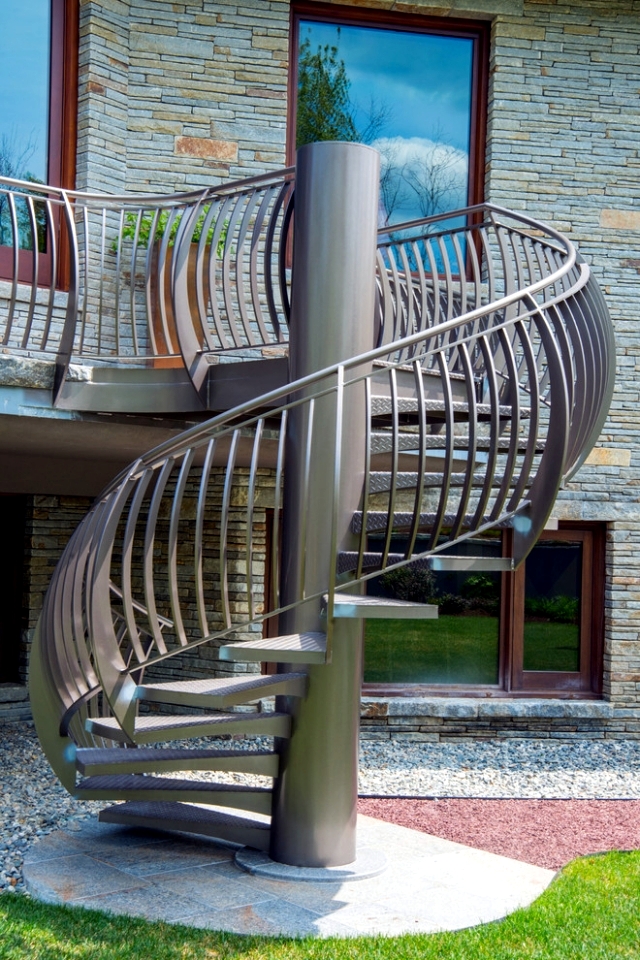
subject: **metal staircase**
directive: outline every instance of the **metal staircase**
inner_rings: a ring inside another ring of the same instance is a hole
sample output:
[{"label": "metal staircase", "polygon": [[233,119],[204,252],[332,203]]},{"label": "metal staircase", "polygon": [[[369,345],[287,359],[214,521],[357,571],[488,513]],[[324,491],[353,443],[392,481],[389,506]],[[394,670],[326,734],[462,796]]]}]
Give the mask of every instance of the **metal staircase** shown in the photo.
[{"label": "metal staircase", "polygon": [[[318,867],[354,860],[359,698],[364,618],[436,617],[436,607],[367,597],[366,581],[413,561],[439,569],[509,570],[523,560],[544,528],[560,486],[579,466],[600,433],[613,389],[614,347],[610,322],[597,285],[567,239],[536,221],[488,205],[412,223],[377,236],[377,154],[355,144],[317,144],[300,150],[295,182],[295,232],[279,232],[281,308],[289,322],[290,382],[187,431],[135,461],[102,492],[60,559],[46,597],[31,657],[31,698],[38,733],[53,768],[67,789],[80,798],[123,801],[102,811],[102,820],[210,835],[268,850],[280,862]],[[241,220],[246,238],[262,236],[267,202],[253,195],[242,216],[202,195],[180,222],[173,255],[174,316],[184,365],[201,396],[212,351],[209,333],[234,328],[214,311],[212,249]],[[225,246],[221,285],[230,296],[244,289],[239,264],[246,256],[253,265],[249,293],[253,304],[270,303],[272,278],[258,240],[246,252]],[[511,554],[497,559],[452,553],[456,546],[498,527],[510,527]],[[205,212],[201,236],[214,229],[208,252],[199,245],[199,268],[208,261],[208,304],[201,272],[196,274],[197,314],[186,266],[192,232]],[[291,194],[292,172],[268,180],[271,199]],[[243,738],[239,748],[202,744],[201,737]],[[248,673],[201,677],[232,662]],[[270,782],[232,781],[240,773],[272,778]],[[272,576],[264,591],[265,537]],[[273,745],[251,748],[251,737],[273,738]],[[254,322],[238,307],[247,337]],[[277,672],[260,674],[260,662]]]}]

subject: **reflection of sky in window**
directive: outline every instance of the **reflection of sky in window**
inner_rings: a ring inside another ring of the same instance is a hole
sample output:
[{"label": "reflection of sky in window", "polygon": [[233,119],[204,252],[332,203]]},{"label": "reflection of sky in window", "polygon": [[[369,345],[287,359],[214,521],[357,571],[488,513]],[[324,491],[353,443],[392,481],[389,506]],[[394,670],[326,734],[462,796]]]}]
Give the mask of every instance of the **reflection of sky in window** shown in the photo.
[{"label": "reflection of sky in window", "polygon": [[42,180],[46,180],[49,83],[50,0],[0,0],[0,85],[1,95],[0,141],[2,148],[1,160],[5,173],[7,159],[14,165],[23,159],[15,174],[22,178],[27,172]]},{"label": "reflection of sky in window", "polygon": [[357,129],[365,127],[372,108],[386,107],[386,122],[373,144],[380,149],[392,150],[397,163],[421,157],[432,158],[435,143],[443,145],[452,161],[445,175],[450,181],[455,173],[456,182],[441,199],[438,209],[430,210],[415,200],[415,192],[405,188],[386,223],[422,216],[465,205],[467,198],[468,161],[469,155],[473,43],[471,39],[385,29],[303,21],[300,25],[300,43],[308,38],[313,49],[326,44],[338,47],[338,59],[343,59],[350,84],[349,93]]}]

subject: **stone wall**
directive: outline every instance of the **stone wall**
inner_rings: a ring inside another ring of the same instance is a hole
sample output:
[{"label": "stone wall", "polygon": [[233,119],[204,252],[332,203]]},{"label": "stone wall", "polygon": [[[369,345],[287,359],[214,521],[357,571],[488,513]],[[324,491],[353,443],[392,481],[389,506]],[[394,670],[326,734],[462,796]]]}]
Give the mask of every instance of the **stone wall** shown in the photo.
[{"label": "stone wall", "polygon": [[113,192],[170,192],[193,189],[231,178],[238,179],[284,166],[287,93],[289,4],[280,0],[245,0],[244,4],[227,0],[196,0],[172,5],[161,0],[90,0],[81,4],[80,99],[79,112],[78,187]]}]

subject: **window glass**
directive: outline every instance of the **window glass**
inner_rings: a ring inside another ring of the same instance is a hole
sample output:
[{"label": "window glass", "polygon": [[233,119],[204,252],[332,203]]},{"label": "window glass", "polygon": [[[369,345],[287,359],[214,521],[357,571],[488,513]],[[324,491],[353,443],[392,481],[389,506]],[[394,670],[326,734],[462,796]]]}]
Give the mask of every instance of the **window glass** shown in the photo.
[{"label": "window glass", "polygon": [[[40,183],[48,180],[51,9],[49,0],[3,0],[0,15],[0,88],[3,92],[0,119],[0,176]],[[44,252],[46,240],[45,210],[43,205],[35,202],[31,212],[23,199],[17,199],[13,218],[7,194],[0,194],[0,246],[12,246],[14,230],[17,225],[18,245],[24,249],[34,249],[34,221],[38,249]]]},{"label": "window glass", "polygon": [[370,144],[381,152],[380,226],[437,214],[466,205],[469,191],[469,161],[472,95],[473,39],[393,29],[301,20],[299,24],[296,146],[320,140],[351,140]]},{"label": "window glass", "polygon": [[47,177],[49,110],[50,42],[50,0],[2,0],[0,40],[0,88],[2,92],[2,111],[0,117],[0,175],[21,179],[32,178],[45,183]]},{"label": "window glass", "polygon": [[[435,620],[366,620],[364,681],[369,683],[456,684],[497,685],[499,677],[500,596],[501,578],[498,572],[434,572],[414,566],[392,571],[369,583],[369,593],[439,605],[439,618]],[[501,557],[501,539],[487,538],[459,544],[445,551],[460,556],[468,555],[492,557]],[[406,545],[400,539],[392,544],[392,552],[402,551]],[[369,549],[380,549],[379,543],[372,538]],[[416,552],[426,548],[417,543]]]},{"label": "window glass", "polygon": [[526,561],[524,617],[524,651],[523,664],[524,670],[545,671],[580,671],[580,617],[582,558],[583,544],[579,542],[544,540],[536,545]]}]

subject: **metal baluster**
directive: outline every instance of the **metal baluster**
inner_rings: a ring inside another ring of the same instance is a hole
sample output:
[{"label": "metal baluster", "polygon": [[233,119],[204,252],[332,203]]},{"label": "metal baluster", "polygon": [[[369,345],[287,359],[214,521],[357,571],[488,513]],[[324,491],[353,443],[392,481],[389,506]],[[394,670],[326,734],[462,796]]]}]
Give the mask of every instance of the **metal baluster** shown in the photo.
[{"label": "metal baluster", "polygon": [[392,438],[390,485],[388,501],[387,519],[384,542],[380,564],[381,569],[385,569],[387,565],[393,531],[398,477],[398,438],[399,428],[397,382],[396,369],[392,367],[388,369],[389,383],[389,392],[391,404],[391,440]]},{"label": "metal baluster", "polygon": [[178,535],[181,516],[181,511],[185,488],[188,480],[195,453],[195,448],[190,448],[185,452],[180,472],[174,493],[170,521],[168,551],[168,572],[171,607],[175,633],[181,646],[188,646],[188,641],[181,612],[177,565]]},{"label": "metal baluster", "polygon": [[264,426],[264,419],[260,418],[256,424],[254,437],[247,495],[247,513],[246,526],[247,534],[246,557],[246,581],[250,620],[254,619],[253,584],[253,571],[252,567],[253,547],[253,524],[255,487],[259,461],[261,440]]},{"label": "metal baluster", "polygon": [[175,465],[174,457],[170,457],[160,466],[156,479],[154,491],[150,503],[146,521],[144,548],[143,575],[144,579],[145,604],[148,611],[149,623],[156,647],[161,654],[166,654],[167,648],[158,624],[158,617],[155,599],[154,578],[155,563],[154,558],[154,548],[157,523],[162,499],[167,483]]},{"label": "metal baluster", "polygon": [[196,526],[194,542],[194,569],[196,584],[196,599],[199,624],[202,637],[208,636],[209,632],[204,592],[203,569],[203,537],[205,513],[207,502],[207,493],[216,445],[216,439],[212,438],[208,444],[201,475],[196,515]]},{"label": "metal baluster", "polygon": [[[42,338],[40,342],[40,349],[44,351],[47,348],[55,301],[58,261],[57,239],[54,225],[53,208],[50,198],[45,201],[46,213],[46,219],[48,235],[48,247],[51,257],[51,276],[48,293],[47,304],[47,311],[44,324]],[[62,233],[63,225],[62,218],[61,217],[60,230]]]},{"label": "metal baluster", "polygon": [[141,507],[148,488],[154,474],[153,469],[147,468],[137,481],[136,489],[129,508],[122,549],[122,569],[121,573],[123,606],[126,624],[132,646],[139,663],[143,662],[146,658],[146,654],[140,642],[140,633],[136,620],[134,603],[132,591],[132,555],[136,529]]},{"label": "metal baluster", "polygon": [[221,507],[220,540],[219,558],[220,566],[220,583],[223,623],[225,628],[231,627],[231,617],[229,597],[227,537],[230,501],[234,477],[235,466],[240,430],[236,428],[233,432],[227,462]]}]

